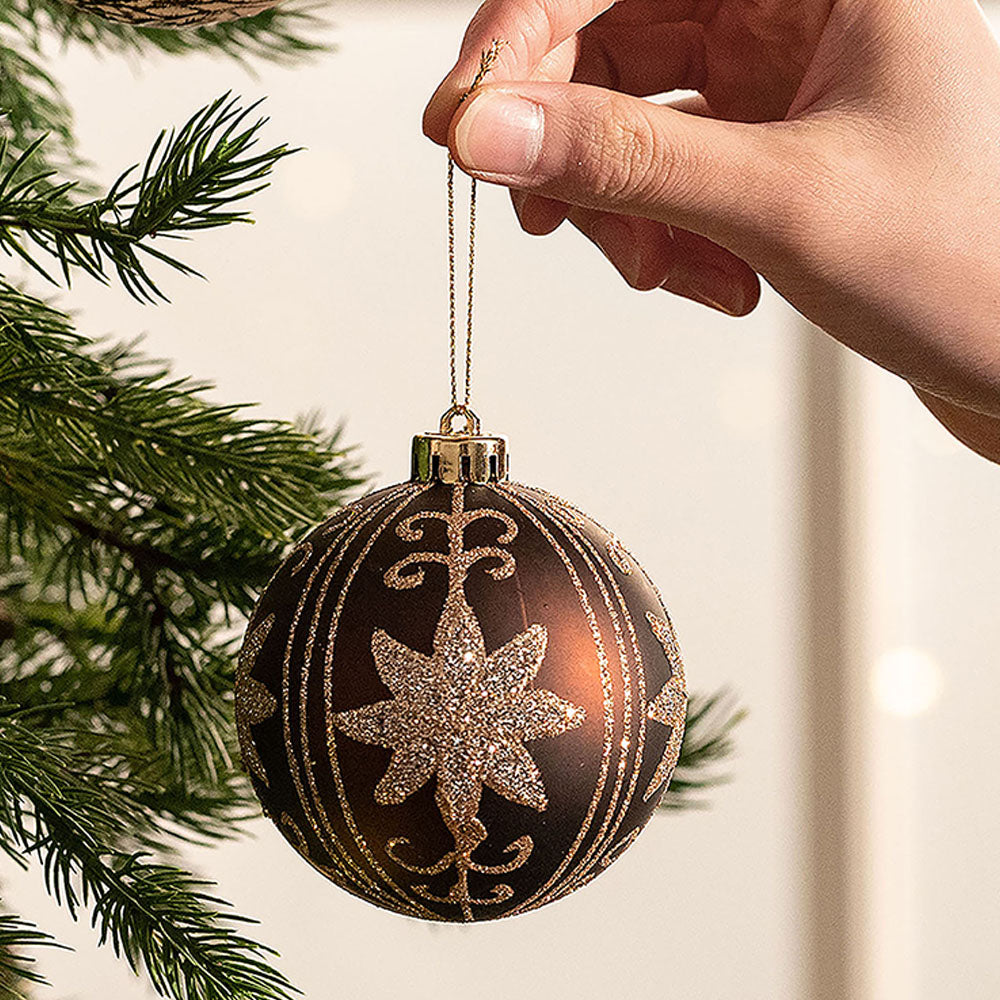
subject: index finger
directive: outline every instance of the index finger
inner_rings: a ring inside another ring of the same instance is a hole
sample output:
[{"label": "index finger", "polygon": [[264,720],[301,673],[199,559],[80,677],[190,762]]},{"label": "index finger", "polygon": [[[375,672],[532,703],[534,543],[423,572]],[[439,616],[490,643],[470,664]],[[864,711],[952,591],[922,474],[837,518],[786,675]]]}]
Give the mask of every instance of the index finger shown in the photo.
[{"label": "index finger", "polygon": [[598,15],[614,5],[614,0],[485,0],[471,21],[465,33],[457,62],[437,88],[424,112],[423,129],[428,137],[442,145],[447,142],[449,124],[462,96],[470,86],[478,67],[481,54],[498,38],[504,42],[490,75],[491,82],[498,82],[529,79],[546,54]]},{"label": "index finger", "polygon": [[[426,135],[439,144],[446,145],[449,125],[462,96],[466,92],[475,76],[482,53],[498,38],[506,43],[500,52],[490,76],[491,83],[529,80],[547,54],[595,18],[615,5],[614,0],[485,0],[467,28],[457,62],[438,87],[424,111],[423,128]],[[662,15],[678,19],[695,18],[705,0],[656,0]]]}]

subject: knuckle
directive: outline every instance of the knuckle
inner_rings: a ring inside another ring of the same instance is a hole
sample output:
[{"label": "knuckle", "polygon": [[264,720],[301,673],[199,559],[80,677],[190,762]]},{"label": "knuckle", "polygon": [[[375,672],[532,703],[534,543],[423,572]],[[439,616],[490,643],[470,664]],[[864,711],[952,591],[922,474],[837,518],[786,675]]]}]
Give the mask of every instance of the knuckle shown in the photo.
[{"label": "knuckle", "polygon": [[674,182],[677,171],[678,152],[662,136],[651,116],[632,102],[610,94],[599,114],[583,127],[580,141],[583,146],[576,158],[583,171],[582,182],[590,194],[603,203],[615,204],[646,200]]}]

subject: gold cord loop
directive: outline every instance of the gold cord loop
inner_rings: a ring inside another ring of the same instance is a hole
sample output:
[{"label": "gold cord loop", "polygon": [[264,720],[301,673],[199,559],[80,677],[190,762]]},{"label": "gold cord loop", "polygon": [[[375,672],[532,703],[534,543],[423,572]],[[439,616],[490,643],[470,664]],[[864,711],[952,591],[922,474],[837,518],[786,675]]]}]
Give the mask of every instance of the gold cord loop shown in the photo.
[{"label": "gold cord loop", "polygon": [[[442,415],[440,423],[440,434],[453,434],[457,433],[476,436],[480,434],[480,423],[479,418],[466,404],[455,404]],[[457,417],[463,418],[465,422],[464,429],[456,432],[454,425]]]}]

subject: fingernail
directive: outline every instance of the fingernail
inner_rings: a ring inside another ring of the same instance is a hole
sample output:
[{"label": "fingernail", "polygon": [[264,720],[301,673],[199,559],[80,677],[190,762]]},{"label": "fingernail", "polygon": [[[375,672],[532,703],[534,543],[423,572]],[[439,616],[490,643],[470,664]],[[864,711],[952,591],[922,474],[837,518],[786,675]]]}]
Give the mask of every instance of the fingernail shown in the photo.
[{"label": "fingernail", "polygon": [[595,242],[611,263],[615,266],[630,285],[637,286],[640,277],[641,261],[639,250],[634,235],[626,222],[613,216],[604,216],[595,223],[593,234]]},{"label": "fingernail", "polygon": [[475,96],[456,126],[455,141],[457,157],[463,167],[478,173],[501,175],[509,177],[528,177],[537,163],[541,152],[543,128],[543,114],[541,106],[512,94],[493,91]]}]

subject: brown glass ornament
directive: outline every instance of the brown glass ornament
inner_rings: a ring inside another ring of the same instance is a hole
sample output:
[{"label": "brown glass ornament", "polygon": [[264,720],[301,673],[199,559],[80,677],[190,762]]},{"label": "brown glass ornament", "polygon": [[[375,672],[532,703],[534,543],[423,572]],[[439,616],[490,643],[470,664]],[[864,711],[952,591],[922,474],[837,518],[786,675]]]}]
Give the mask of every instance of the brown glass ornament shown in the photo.
[{"label": "brown glass ornament", "polygon": [[66,0],[71,4],[89,13],[97,14],[109,20],[142,25],[176,27],[204,25],[239,19],[254,15],[277,5],[278,0]]},{"label": "brown glass ornament", "polygon": [[300,854],[338,885],[378,906],[432,920],[469,921],[518,914],[564,896],[597,876],[632,843],[660,801],[680,752],[686,706],[683,666],[669,617],[651,580],[614,536],[558,497],[507,481],[504,439],[447,432],[414,440],[413,480],[371,494],[335,514],[296,548],[274,576],[252,615],[236,675],[236,712],[243,759],[266,813]]}]

